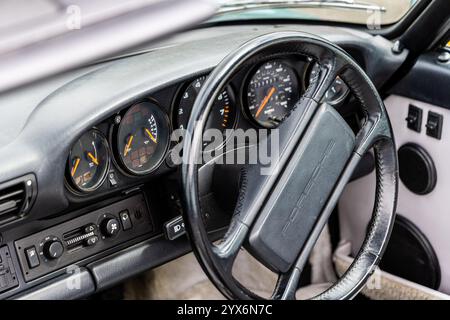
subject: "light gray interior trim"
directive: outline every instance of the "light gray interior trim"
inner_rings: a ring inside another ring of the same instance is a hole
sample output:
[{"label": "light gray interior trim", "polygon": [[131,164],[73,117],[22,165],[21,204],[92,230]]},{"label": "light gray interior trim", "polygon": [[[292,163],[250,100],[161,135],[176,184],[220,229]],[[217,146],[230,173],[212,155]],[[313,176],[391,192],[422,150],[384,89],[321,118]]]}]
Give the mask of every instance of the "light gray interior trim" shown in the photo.
[{"label": "light gray interior trim", "polygon": [[[429,153],[433,160],[437,171],[437,183],[435,188],[431,193],[421,196],[415,194],[410,191],[400,182],[397,212],[412,221],[425,235],[431,243],[437,255],[441,269],[441,280],[440,291],[450,294],[450,227],[449,202],[448,204],[450,185],[450,110],[400,96],[390,96],[385,101],[385,105],[391,120],[395,138],[398,148],[407,143],[415,143],[421,146]],[[350,183],[343,194],[339,204],[341,239],[349,239],[352,243],[352,253],[356,254],[363,240],[372,209],[373,198],[375,187],[375,176],[373,174]],[[444,121],[441,141],[427,136],[425,127],[428,111],[432,111],[444,115]],[[407,128],[405,118],[407,117],[409,104],[413,104],[423,110],[422,131],[418,133]]]},{"label": "light gray interior trim", "polygon": [[[1,36],[3,44],[0,48],[0,92],[12,89],[17,87],[94,61],[147,42],[202,21],[214,13],[216,6],[213,1],[199,0],[152,0],[128,2],[128,5],[118,6],[111,6],[112,10],[105,10],[100,1],[77,1],[72,3],[80,8],[80,16],[87,25],[82,25],[80,29],[69,30],[66,25],[67,17],[64,11],[58,15],[49,19],[54,24],[46,25],[28,25],[29,34],[25,31],[17,34],[18,40],[11,38],[11,34],[16,34],[17,28],[10,29],[4,42]],[[70,5],[65,1],[60,4],[64,9]],[[34,41],[40,37],[42,41]]]}]

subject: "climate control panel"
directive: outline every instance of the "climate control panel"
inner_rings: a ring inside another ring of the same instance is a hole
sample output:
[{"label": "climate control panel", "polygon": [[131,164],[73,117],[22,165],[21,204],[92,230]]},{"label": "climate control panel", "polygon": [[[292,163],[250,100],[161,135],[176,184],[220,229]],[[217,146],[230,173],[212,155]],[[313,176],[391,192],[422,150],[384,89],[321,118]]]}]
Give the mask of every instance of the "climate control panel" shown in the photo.
[{"label": "climate control panel", "polygon": [[139,194],[66,222],[14,242],[15,246],[24,275],[25,281],[30,281],[49,273],[73,264],[90,256],[140,236],[152,233],[154,229],[146,201],[143,195]]}]

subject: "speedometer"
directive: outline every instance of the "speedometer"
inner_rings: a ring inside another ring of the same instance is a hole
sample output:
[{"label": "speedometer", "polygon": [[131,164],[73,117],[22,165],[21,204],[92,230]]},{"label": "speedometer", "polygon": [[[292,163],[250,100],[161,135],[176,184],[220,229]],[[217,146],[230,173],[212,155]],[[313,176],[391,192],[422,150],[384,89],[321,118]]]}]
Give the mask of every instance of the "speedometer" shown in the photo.
[{"label": "speedometer", "polygon": [[258,125],[268,128],[274,128],[278,126],[289,113],[299,98],[300,90],[297,75],[293,68],[281,61],[277,60],[273,60],[265,63],[256,70],[251,77],[247,87],[247,103],[248,111],[251,117]]}]

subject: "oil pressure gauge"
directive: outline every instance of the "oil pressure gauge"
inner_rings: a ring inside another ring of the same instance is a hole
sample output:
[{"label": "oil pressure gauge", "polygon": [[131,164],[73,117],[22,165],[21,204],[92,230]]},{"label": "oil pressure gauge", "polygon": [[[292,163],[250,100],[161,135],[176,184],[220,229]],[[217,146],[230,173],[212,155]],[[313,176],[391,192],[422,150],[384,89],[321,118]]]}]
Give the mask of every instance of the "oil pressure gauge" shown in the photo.
[{"label": "oil pressure gauge", "polygon": [[156,169],[163,159],[168,146],[169,136],[169,127],[167,117],[162,111],[159,105],[152,101],[143,101],[132,106],[125,114],[121,120],[116,135],[116,150],[121,163],[127,172],[136,175],[142,175],[147,174]]}]

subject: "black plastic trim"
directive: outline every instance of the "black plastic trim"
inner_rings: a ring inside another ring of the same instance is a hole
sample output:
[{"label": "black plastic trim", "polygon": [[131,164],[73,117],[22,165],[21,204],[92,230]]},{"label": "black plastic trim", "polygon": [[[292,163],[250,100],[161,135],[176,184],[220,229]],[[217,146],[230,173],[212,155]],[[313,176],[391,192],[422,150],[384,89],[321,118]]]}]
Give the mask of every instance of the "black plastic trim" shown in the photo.
[{"label": "black plastic trim", "polygon": [[95,292],[95,285],[91,274],[86,269],[82,268],[76,272],[64,275],[47,282],[23,294],[12,298],[15,300],[66,300],[83,298]]},{"label": "black plastic trim", "polygon": [[437,62],[437,56],[440,54],[433,52],[422,55],[415,64],[411,71],[400,81],[394,86],[390,93],[406,97],[448,109],[450,109],[450,96],[449,92],[450,84],[450,64],[442,64]]},{"label": "black plastic trim", "polygon": [[[102,290],[112,286],[117,283],[133,276],[177,258],[191,251],[191,245],[184,236],[172,241],[165,239],[162,235],[157,238],[152,239],[116,253],[88,265],[87,267],[91,272],[98,290]],[[215,231],[211,235],[211,240],[219,239],[226,231],[220,229]]]},{"label": "black plastic trim", "polygon": [[437,182],[437,172],[433,160],[426,150],[416,144],[408,143],[399,148],[398,153],[399,160],[400,178],[404,185],[412,192],[419,195],[424,195],[433,191]]},{"label": "black plastic trim", "polygon": [[[430,283],[419,283],[425,285],[433,289],[438,290],[441,282],[441,270],[440,266],[439,261],[435,252],[432,245],[428,239],[418,227],[412,222],[400,214],[398,213],[396,217],[394,228],[394,234],[396,229],[401,228],[409,232],[411,237],[413,237],[423,251],[426,257],[426,260],[417,262],[423,265],[428,262],[430,267],[429,272],[423,275],[424,277],[431,276]],[[391,272],[390,269],[396,266],[383,265],[383,259],[379,267],[388,272]],[[409,268],[406,266],[402,265],[401,268]],[[387,252],[391,247],[388,245]],[[414,279],[407,279],[411,281]],[[414,280],[418,282],[418,279]]]}]

